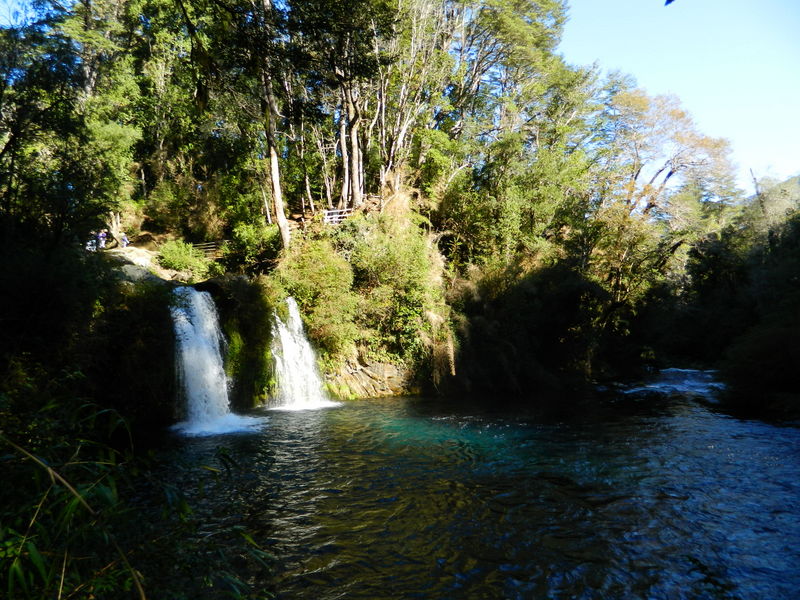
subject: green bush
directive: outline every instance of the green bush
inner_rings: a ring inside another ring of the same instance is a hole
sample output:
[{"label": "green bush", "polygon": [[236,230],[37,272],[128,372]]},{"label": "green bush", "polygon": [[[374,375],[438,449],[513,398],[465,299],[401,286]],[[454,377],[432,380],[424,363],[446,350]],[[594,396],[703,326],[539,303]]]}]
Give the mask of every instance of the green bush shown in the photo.
[{"label": "green bush", "polygon": [[81,349],[74,352],[86,364],[83,368],[93,397],[98,398],[104,406],[118,410],[136,429],[147,430],[169,424],[174,416],[173,403],[165,400],[173,397],[175,381],[173,325],[168,308],[173,299],[170,287],[157,283],[140,283],[134,286],[122,285],[108,290],[102,311],[96,311],[91,331]]},{"label": "green bush", "polygon": [[337,227],[322,227],[312,236],[294,244],[277,269],[277,278],[282,288],[297,300],[305,320],[309,337],[323,352],[322,360],[335,363],[356,350],[370,359],[404,364],[415,369],[422,376],[427,376],[436,348],[453,348],[448,309],[444,300],[441,278],[441,264],[428,242],[425,231],[414,223],[413,218],[376,214],[352,217]]},{"label": "green bush", "polygon": [[196,281],[206,278],[212,269],[211,264],[213,262],[206,258],[203,252],[195,248],[190,244],[179,240],[167,241],[160,247],[159,252],[158,260],[162,267],[179,271],[191,273],[191,278]]},{"label": "green bush", "polygon": [[436,268],[423,230],[406,220],[383,216],[366,220],[353,244],[352,261],[356,279],[356,288],[361,296],[365,321],[376,333],[370,346],[386,351],[408,364],[417,364],[426,357],[433,341],[448,332],[436,331],[430,315],[440,315],[442,320],[448,314]]},{"label": "green bush", "polygon": [[232,383],[230,394],[232,408],[237,411],[245,411],[264,401],[274,385],[273,362],[270,348],[271,344],[275,291],[270,289],[268,280],[263,276],[255,279],[232,277],[199,284],[198,288],[212,293],[218,310],[221,326],[227,340],[226,371]]},{"label": "green bush", "polygon": [[225,246],[225,261],[229,268],[240,267],[247,272],[256,272],[263,271],[270,261],[274,261],[278,256],[281,246],[280,233],[276,225],[266,225],[262,223],[240,222],[235,225],[232,232],[232,240]]},{"label": "green bush", "polygon": [[731,388],[730,399],[733,404],[745,409],[765,412],[772,410],[794,417],[800,416],[800,395],[798,384],[797,367],[800,363],[800,349],[796,343],[800,330],[800,319],[795,315],[778,318],[754,326],[736,340],[727,350],[722,365],[722,375]]},{"label": "green bush", "polygon": [[188,203],[185,193],[174,182],[165,181],[160,183],[150,192],[144,206],[144,211],[147,216],[145,227],[157,231],[178,231],[183,227],[183,219]]},{"label": "green bush", "polygon": [[604,289],[564,263],[538,269],[526,273],[521,267],[510,267],[506,272],[490,270],[472,272],[472,281],[460,281],[453,291],[454,301],[461,313],[458,386],[472,392],[505,395],[508,399],[546,394],[579,388],[590,373],[592,353],[600,343],[595,325],[596,308],[605,297]]},{"label": "green bush", "polygon": [[[146,293],[129,297],[119,287],[108,264],[101,255],[74,252],[65,247],[50,254],[37,246],[18,244],[0,267],[0,281],[10,293],[1,295],[0,312],[7,317],[4,335],[0,337],[0,457],[4,486],[0,486],[0,593],[10,599],[73,597],[117,598],[141,579],[126,562],[131,551],[126,532],[129,515],[122,499],[132,459],[128,451],[131,432],[121,417],[123,408],[140,407],[143,414],[149,401],[163,403],[171,390],[161,385],[156,363],[172,371],[170,332],[151,310],[167,315],[165,305]],[[162,353],[151,344],[135,345],[139,340],[156,340],[168,350]]]},{"label": "green bush", "polygon": [[359,335],[359,329],[355,324],[356,308],[359,300],[352,290],[353,274],[351,266],[341,255],[337,254],[328,240],[311,240],[294,244],[277,271],[278,281],[288,294],[295,298],[304,317],[309,337],[322,351],[330,355],[343,355],[351,352]]}]

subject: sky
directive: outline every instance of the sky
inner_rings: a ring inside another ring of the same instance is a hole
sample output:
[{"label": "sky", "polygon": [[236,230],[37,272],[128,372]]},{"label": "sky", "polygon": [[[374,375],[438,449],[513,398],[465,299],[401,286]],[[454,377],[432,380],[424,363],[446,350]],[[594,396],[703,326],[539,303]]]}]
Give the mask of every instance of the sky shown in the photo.
[{"label": "sky", "polygon": [[800,0],[675,0],[667,7],[662,0],[569,0],[569,16],[559,50],[568,62],[575,65],[597,64],[604,72],[617,70],[635,77],[639,86],[651,95],[672,94],[678,96],[703,134],[729,139],[733,149],[732,159],[737,165],[737,181],[746,192],[753,193],[750,168],[758,178],[770,177],[782,180],[800,173]]}]

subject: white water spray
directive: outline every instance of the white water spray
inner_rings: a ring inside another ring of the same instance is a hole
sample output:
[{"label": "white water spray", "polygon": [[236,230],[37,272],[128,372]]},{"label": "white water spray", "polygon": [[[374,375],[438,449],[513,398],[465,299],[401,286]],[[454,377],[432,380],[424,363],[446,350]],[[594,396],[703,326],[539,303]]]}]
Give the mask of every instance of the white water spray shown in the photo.
[{"label": "white water spray", "polygon": [[716,379],[716,371],[673,368],[662,369],[652,380],[641,386],[631,387],[621,392],[627,395],[639,395],[651,393],[666,395],[674,394],[692,396],[700,396],[708,400],[714,400],[718,393],[725,389],[725,385]]},{"label": "white water spray", "polygon": [[210,294],[198,291],[190,287],[178,287],[174,291],[177,301],[171,310],[176,338],[176,360],[179,388],[186,402],[186,420],[173,426],[175,430],[187,435],[197,436],[218,434],[253,429],[263,424],[264,419],[236,415],[230,412],[227,377],[224,371],[221,350],[223,339],[219,326],[216,308]]},{"label": "white water spray", "polygon": [[272,350],[275,361],[277,385],[276,401],[272,408],[283,410],[307,410],[339,405],[329,400],[323,389],[323,383],[317,367],[315,354],[305,335],[300,314],[295,300],[290,297],[286,300],[289,316],[285,324],[276,314],[272,330]]}]

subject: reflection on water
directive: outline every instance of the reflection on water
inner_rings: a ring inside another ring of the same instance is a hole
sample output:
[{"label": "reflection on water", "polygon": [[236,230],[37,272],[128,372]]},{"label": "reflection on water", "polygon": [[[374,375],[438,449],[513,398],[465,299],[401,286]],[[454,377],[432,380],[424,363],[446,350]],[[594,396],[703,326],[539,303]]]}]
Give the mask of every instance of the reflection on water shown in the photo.
[{"label": "reflection on water", "polygon": [[800,433],[797,429],[729,418],[692,401],[675,397],[644,402],[621,396],[601,409],[568,420],[483,413],[465,406],[421,399],[387,400],[353,403],[322,411],[271,413],[269,426],[258,434],[182,441],[176,452],[185,460],[208,464],[219,445],[242,466],[231,472],[227,492],[204,518],[230,524],[230,506],[244,507],[238,518],[262,545],[277,556],[278,573],[248,573],[251,582],[284,598],[793,598],[800,583]]}]

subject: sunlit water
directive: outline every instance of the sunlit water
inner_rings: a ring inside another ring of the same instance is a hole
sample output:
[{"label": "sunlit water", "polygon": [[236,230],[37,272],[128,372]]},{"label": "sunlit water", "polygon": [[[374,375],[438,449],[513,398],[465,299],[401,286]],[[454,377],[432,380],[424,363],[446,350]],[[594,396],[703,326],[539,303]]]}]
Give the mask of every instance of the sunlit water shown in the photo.
[{"label": "sunlit water", "polygon": [[319,411],[272,412],[268,426],[259,433],[175,441],[173,461],[214,465],[220,446],[239,467],[226,467],[224,493],[202,513],[211,528],[243,524],[259,544],[276,555],[276,570],[242,574],[251,583],[284,599],[383,598],[712,598],[771,599],[796,597],[800,586],[800,430],[733,418],[677,393],[662,398],[622,393],[565,416],[486,412],[467,404],[426,399],[399,399],[351,403]]}]

